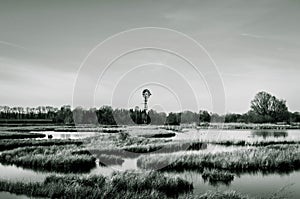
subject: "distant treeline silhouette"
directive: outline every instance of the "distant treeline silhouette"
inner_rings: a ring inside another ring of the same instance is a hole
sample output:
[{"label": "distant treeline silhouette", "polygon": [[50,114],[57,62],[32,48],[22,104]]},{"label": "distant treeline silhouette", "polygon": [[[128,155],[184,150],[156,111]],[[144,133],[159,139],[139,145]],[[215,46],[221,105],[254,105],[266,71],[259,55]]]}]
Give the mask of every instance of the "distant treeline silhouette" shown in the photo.
[{"label": "distant treeline silhouette", "polygon": [[51,107],[26,108],[16,107],[12,108],[5,106],[0,107],[0,121],[4,122],[10,120],[50,120],[54,123],[61,124],[90,124],[113,125],[151,124],[156,125],[165,125],[194,124],[214,122],[237,123],[300,123],[300,116],[299,112],[289,113],[285,100],[280,100],[268,93],[264,92],[259,92],[251,102],[251,109],[247,113],[241,114],[230,113],[225,115],[220,115],[203,110],[196,112],[186,111],[178,113],[169,113],[157,112],[154,110],[145,111],[137,108],[128,110],[126,109],[114,109],[109,106],[103,106],[99,109],[93,108],[87,110],[80,107],[71,110],[71,106],[67,105],[63,106],[59,109]]}]

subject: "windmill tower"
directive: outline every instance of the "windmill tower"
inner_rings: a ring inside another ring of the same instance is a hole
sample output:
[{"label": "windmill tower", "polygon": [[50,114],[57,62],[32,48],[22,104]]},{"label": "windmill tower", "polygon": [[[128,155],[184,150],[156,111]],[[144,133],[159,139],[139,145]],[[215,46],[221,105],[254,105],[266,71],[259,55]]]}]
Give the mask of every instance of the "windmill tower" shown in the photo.
[{"label": "windmill tower", "polygon": [[144,110],[147,114],[148,107],[148,103],[147,105],[148,100],[151,95],[150,91],[148,89],[144,89],[142,93],[142,95],[144,98]]}]

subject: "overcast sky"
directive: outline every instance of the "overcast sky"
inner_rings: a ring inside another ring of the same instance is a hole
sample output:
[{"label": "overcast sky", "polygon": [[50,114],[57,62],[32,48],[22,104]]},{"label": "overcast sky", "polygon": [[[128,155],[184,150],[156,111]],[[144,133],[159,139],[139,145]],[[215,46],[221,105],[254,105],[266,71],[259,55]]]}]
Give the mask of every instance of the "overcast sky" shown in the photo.
[{"label": "overcast sky", "polygon": [[[189,0],[185,1],[179,0],[154,1],[148,0],[73,1],[57,0],[46,1],[36,0],[0,0],[0,104],[12,106],[31,106],[46,105],[59,106],[73,103],[72,98],[80,65],[94,47],[112,35],[129,29],[141,27],[159,27],[177,30],[191,37],[204,46],[215,62],[223,82],[226,104],[224,111],[241,113],[249,110],[250,102],[258,91],[264,90],[273,94],[279,98],[286,99],[290,111],[300,111],[299,95],[300,53],[300,0]],[[100,82],[95,91],[95,105],[100,106],[104,104],[127,108],[137,105],[142,106],[141,90],[147,86],[153,93],[149,100],[149,106],[158,110],[173,111],[184,109],[207,109],[211,111],[220,111],[213,108],[211,92],[205,83],[206,73],[202,79],[197,79],[191,67],[178,58],[166,53],[148,50],[124,57],[113,64]],[[130,69],[141,64],[147,64],[129,73]],[[197,97],[193,98],[192,91],[196,92]],[[93,62],[97,67],[101,68],[100,64]],[[117,44],[111,48],[120,48]],[[179,73],[174,72],[172,68],[177,69]],[[90,76],[86,74],[86,82]],[[175,40],[169,43],[177,44]]]}]

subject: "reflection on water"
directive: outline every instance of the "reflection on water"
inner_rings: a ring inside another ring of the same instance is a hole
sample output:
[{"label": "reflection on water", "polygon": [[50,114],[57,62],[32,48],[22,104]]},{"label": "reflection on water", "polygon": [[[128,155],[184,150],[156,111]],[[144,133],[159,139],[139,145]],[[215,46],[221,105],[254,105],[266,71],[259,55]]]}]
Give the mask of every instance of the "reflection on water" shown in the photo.
[{"label": "reflection on water", "polygon": [[234,190],[247,194],[251,196],[260,198],[264,196],[269,196],[277,192],[280,192],[279,195],[282,194],[285,198],[298,199],[300,198],[300,190],[298,187],[300,183],[300,171],[295,171],[289,174],[273,174],[265,175],[261,173],[251,174],[243,174],[239,176],[235,177],[234,181],[227,185],[221,184],[212,185],[207,182],[203,181],[201,174],[196,172],[190,171],[179,172],[168,172],[167,175],[173,176],[177,176],[187,180],[193,183],[194,189],[194,193],[198,195],[205,192],[209,190],[217,190],[224,191],[229,189]]},{"label": "reflection on water", "polygon": [[[42,131],[38,133],[42,133],[46,135],[44,138],[39,138],[42,139],[48,139],[48,135],[49,136],[51,135],[53,139],[83,139],[88,137],[95,136],[96,134],[96,132],[63,132],[47,131]],[[34,131],[31,133],[35,133]]]},{"label": "reflection on water", "polygon": [[288,134],[286,131],[279,131],[263,130],[255,130],[253,131],[252,132],[252,136],[255,137],[264,137],[262,138],[266,139],[270,137],[277,138],[283,137],[281,138],[285,138],[289,135]]},{"label": "reflection on water", "polygon": [[0,179],[12,180],[13,181],[32,182],[41,182],[45,179],[47,175],[52,174],[49,172],[37,172],[30,169],[25,169],[11,165],[4,165],[0,164]]},{"label": "reflection on water", "polygon": [[283,131],[273,130],[231,130],[211,129],[188,129],[182,133],[177,133],[173,140],[192,140],[215,141],[224,141],[228,140],[233,141],[238,141],[243,140],[251,142],[252,141],[258,141],[262,140],[273,141],[300,141],[300,129],[292,129]]},{"label": "reflection on water", "polygon": [[0,198],[3,199],[29,199],[29,197],[22,195],[17,195],[6,192],[0,192]]}]

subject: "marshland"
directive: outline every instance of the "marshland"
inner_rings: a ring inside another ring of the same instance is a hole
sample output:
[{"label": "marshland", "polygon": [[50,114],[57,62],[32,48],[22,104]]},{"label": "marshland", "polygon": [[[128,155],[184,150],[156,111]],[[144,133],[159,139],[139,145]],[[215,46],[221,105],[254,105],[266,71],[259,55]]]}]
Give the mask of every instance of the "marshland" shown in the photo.
[{"label": "marshland", "polygon": [[[298,188],[300,181],[300,142],[299,113],[289,113],[286,108],[274,111],[271,106],[269,115],[259,115],[253,102],[250,111],[242,115],[233,114],[221,115],[214,114],[203,111],[196,113],[189,111],[165,114],[150,110],[115,110],[110,107],[104,106],[99,109],[86,110],[79,107],[73,110],[69,107],[63,107],[56,112],[32,114],[2,112],[1,116],[7,119],[0,121],[0,197],[57,198],[206,198],[290,198],[294,199],[299,198],[300,192]],[[269,96],[274,102],[285,108],[285,102],[278,100],[267,93],[261,92],[255,96],[254,102],[257,98]],[[45,118],[45,123],[35,119],[27,118],[35,115],[38,118]],[[116,124],[115,117],[120,123]]]},{"label": "marshland", "polygon": [[[73,128],[73,131],[41,131],[35,126],[32,131],[8,131],[6,126],[1,141],[0,167],[1,173],[0,190],[3,197],[10,193],[10,197],[18,199],[19,195],[30,197],[58,198],[63,196],[71,198],[107,198],[112,197],[119,198],[123,196],[135,198],[167,198],[171,197],[186,198],[233,198],[275,198],[284,198],[285,194],[290,194],[290,198],[297,198],[300,193],[296,186],[299,182],[300,156],[300,130],[294,129],[276,130],[256,130],[250,129],[240,130],[184,128],[180,130],[173,131],[171,126],[132,126],[112,127],[116,129],[114,133],[101,131],[101,127],[55,127],[52,128],[68,129]],[[92,131],[80,131],[84,128],[93,129]],[[55,135],[53,139],[48,138],[49,133]],[[74,133],[79,137],[66,136]],[[116,187],[121,191],[115,192]]]}]

